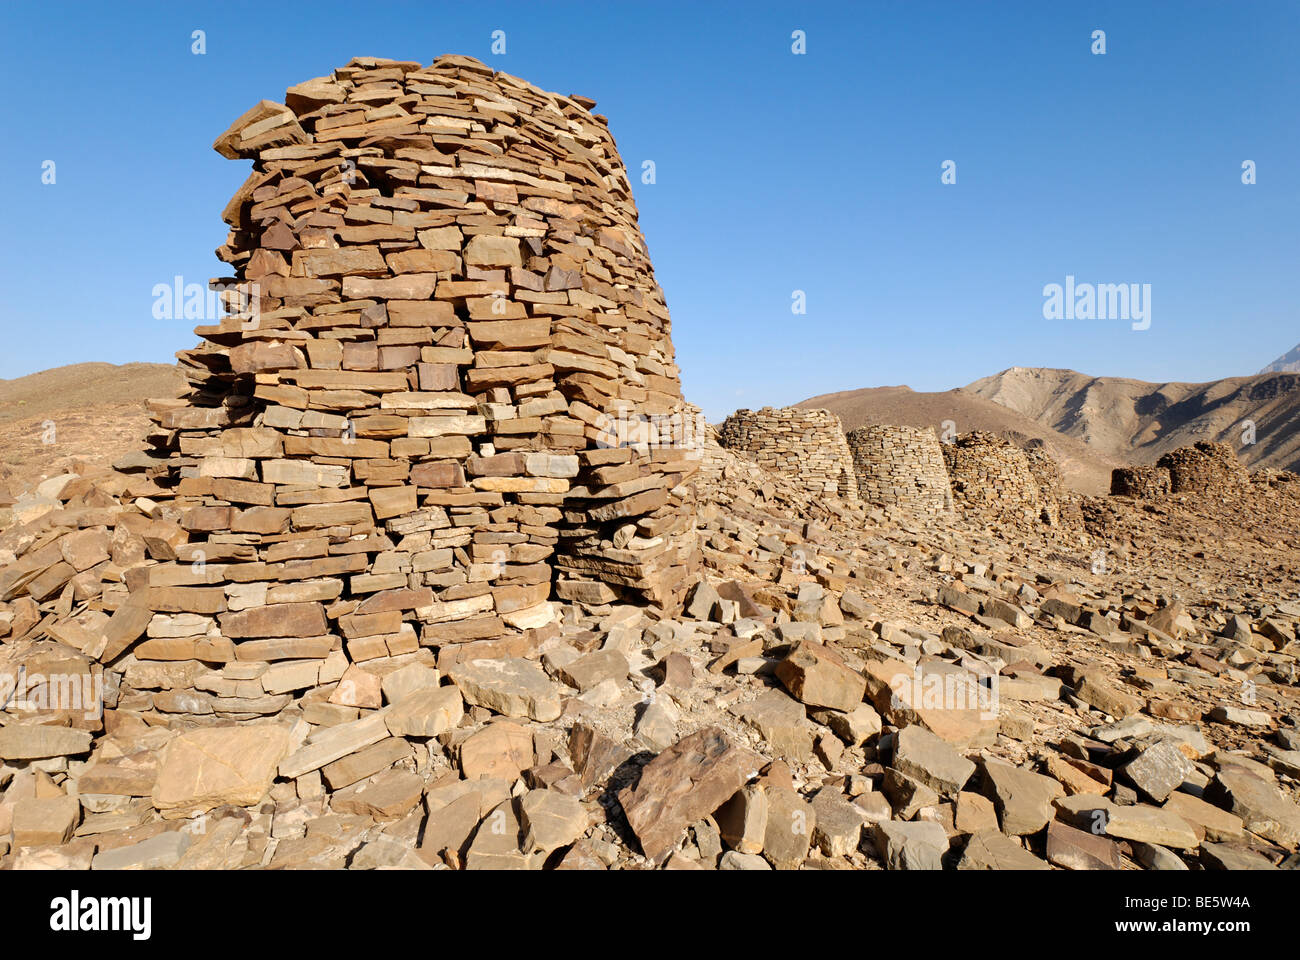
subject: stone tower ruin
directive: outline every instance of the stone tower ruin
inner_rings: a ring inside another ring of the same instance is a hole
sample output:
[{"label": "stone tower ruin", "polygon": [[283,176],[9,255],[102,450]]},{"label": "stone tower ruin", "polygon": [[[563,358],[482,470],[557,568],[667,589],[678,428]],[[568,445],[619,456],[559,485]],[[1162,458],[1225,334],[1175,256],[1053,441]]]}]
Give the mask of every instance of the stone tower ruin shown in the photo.
[{"label": "stone tower ruin", "polygon": [[1152,465],[1118,468],[1112,469],[1110,494],[1116,496],[1127,496],[1140,499],[1161,499],[1169,494],[1171,482],[1169,470],[1165,467],[1158,467]]},{"label": "stone tower ruin", "polygon": [[765,469],[795,481],[814,496],[833,495],[850,502],[858,502],[859,496],[853,462],[839,418],[825,409],[776,408],[765,407],[757,411],[739,409],[726,419],[719,430],[719,441],[722,446],[745,455]]},{"label": "stone tower ruin", "polygon": [[852,454],[860,498],[867,503],[900,509],[921,516],[940,514],[953,509],[952,492],[940,444],[933,430],[904,426],[877,425],[860,428],[847,433],[847,442]]},{"label": "stone tower ruin", "polygon": [[943,456],[951,479],[954,499],[965,511],[998,518],[1036,520],[1042,511],[1042,500],[1038,481],[1031,469],[1026,453],[1010,441],[986,431],[973,431],[942,445]]},{"label": "stone tower ruin", "polygon": [[1110,494],[1144,499],[1161,499],[1171,494],[1219,495],[1243,488],[1249,481],[1249,474],[1231,447],[1225,444],[1211,441],[1199,441],[1191,446],[1182,447],[1165,454],[1154,464],[1113,469]]},{"label": "stone tower ruin", "polygon": [[1249,475],[1230,446],[1215,441],[1199,441],[1191,446],[1179,448],[1161,457],[1155,466],[1169,470],[1171,492],[1215,495],[1243,487],[1249,482]]},{"label": "stone tower ruin", "polygon": [[552,622],[551,596],[602,604],[621,596],[675,611],[698,571],[690,483],[697,459],[685,421],[669,316],[640,232],[626,169],[592,100],[549,93],[470,58],[446,55],[430,65],[365,58],[288,90],[284,104],[262,101],[237,120],[213,145],[227,158],[253,160],[252,173],[224,210],[231,232],[217,254],[235,270],[218,284],[235,313],[196,330],[203,343],[177,356],[193,387],[188,397],[156,406],[158,451],[143,466],[157,487],[153,566],[139,568],[138,601],[150,610],[218,618],[222,637],[280,643],[294,659],[324,659],[339,633],[352,660],[465,642],[477,656],[517,655],[526,633]]}]

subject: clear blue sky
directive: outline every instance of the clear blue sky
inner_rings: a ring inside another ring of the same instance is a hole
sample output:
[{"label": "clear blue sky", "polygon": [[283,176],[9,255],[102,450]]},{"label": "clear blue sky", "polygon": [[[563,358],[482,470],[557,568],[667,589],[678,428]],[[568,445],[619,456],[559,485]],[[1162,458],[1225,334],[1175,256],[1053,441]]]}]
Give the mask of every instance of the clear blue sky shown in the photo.
[{"label": "clear blue sky", "polygon": [[[201,282],[226,270],[211,254],[227,233],[219,213],[249,167],[213,153],[210,142],[249,105],[364,54],[428,62],[441,53],[469,54],[548,89],[596,98],[632,172],[643,227],[669,307],[687,394],[716,418],[739,406],[784,404],[829,391],[902,382],[921,390],[947,389],[1013,365],[1062,367],[1153,380],[1203,380],[1254,372],[1300,341],[1300,56],[1300,2],[1202,3],[917,2],[836,4],[692,3],[289,3],[29,4],[8,0],[1,9],[5,202],[0,209],[0,378],[79,361],[165,361],[194,343],[190,322],[153,320],[151,287],[178,274]],[[1152,328],[1137,333],[1124,320],[1043,320],[1043,287],[1070,274],[1085,282],[1152,284]],[[657,183],[637,183],[643,159],[656,161]],[[1241,184],[1241,161],[1256,161],[1258,184]],[[1092,30],[1106,30],[1107,54],[1090,53]],[[192,30],[206,30],[206,55],[190,53]],[[489,52],[494,29],[506,30],[506,55]],[[807,315],[791,314],[793,290],[806,291]],[[806,30],[807,54],[791,54],[793,30]],[[944,160],[957,162],[957,184],[939,182]],[[57,183],[41,184],[42,161],[55,160]]]}]

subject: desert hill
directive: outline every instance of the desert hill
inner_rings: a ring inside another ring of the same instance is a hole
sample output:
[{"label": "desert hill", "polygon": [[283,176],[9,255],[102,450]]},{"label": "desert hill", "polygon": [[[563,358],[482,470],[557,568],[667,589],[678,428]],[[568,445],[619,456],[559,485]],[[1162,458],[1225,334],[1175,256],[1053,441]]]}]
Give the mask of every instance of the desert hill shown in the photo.
[{"label": "desert hill", "polygon": [[[1164,453],[1200,440],[1216,440],[1230,444],[1246,466],[1300,470],[1300,374],[1272,373],[1201,383],[1153,383],[1117,377],[1094,377],[1071,370],[1014,367],[970,384],[962,390],[1000,405],[1054,431],[1084,442],[1100,456],[1135,463],[1152,463]],[[1254,443],[1245,442],[1248,420],[1254,424]]]},{"label": "desert hill", "polygon": [[143,404],[150,397],[177,397],[183,390],[186,382],[176,366],[150,363],[113,364],[96,362],[64,366],[0,382],[0,507],[42,478],[65,472],[75,459],[103,466],[138,448],[151,425]]},{"label": "desert hill", "polygon": [[961,390],[938,392],[916,392],[905,386],[889,386],[838,392],[816,396],[795,405],[804,408],[825,408],[840,416],[846,431],[866,425],[890,424],[932,428],[941,435],[944,421],[951,421],[958,433],[981,430],[997,433],[1018,441],[1039,440],[1060,466],[1066,485],[1077,492],[1098,495],[1109,491],[1110,470],[1129,461],[1090,447],[1080,440],[1063,434],[993,400]]},{"label": "desert hill", "polygon": [[138,402],[151,397],[177,397],[184,386],[184,380],[175,364],[133,363],[118,365],[98,361],[57,367],[10,380],[0,380],[0,423],[46,415],[57,411]]}]

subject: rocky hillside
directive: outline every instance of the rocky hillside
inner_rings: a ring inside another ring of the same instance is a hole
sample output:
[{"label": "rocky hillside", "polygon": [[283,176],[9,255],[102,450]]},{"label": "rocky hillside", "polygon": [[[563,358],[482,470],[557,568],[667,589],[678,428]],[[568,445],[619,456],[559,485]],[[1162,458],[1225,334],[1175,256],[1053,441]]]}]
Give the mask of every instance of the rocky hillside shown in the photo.
[{"label": "rocky hillside", "polygon": [[7,524],[6,511],[15,499],[43,480],[71,470],[79,463],[103,467],[139,447],[150,426],[143,402],[149,398],[175,398],[184,388],[184,379],[175,365],[136,363],[117,365],[106,363],[85,363],[54,368],[11,380],[0,380],[0,528]]},{"label": "rocky hillside", "polygon": [[[1300,469],[1300,374],[1270,373],[1203,383],[1152,383],[1124,378],[1094,377],[1071,370],[1014,367],[971,383],[963,391],[990,400],[1044,427],[1084,442],[1099,456],[1131,463],[1150,463],[1170,451],[1204,439],[1228,443],[1249,468]],[[1252,440],[1247,422],[1254,424]]]}]

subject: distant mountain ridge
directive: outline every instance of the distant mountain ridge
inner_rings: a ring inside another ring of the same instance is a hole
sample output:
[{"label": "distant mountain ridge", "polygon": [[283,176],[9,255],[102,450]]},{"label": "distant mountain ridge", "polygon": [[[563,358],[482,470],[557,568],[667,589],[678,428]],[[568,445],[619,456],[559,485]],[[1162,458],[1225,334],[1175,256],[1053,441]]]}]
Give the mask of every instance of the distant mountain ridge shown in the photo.
[{"label": "distant mountain ridge", "polygon": [[1014,367],[975,381],[961,390],[997,403],[1063,435],[1081,440],[1100,455],[1128,463],[1151,463],[1167,452],[1203,439],[1228,443],[1246,465],[1300,471],[1300,373],[1272,372],[1202,383],[1153,383],[1125,378],[1089,376],[1072,370]]},{"label": "distant mountain ridge", "polygon": [[1261,370],[1261,374],[1280,372],[1288,372],[1295,373],[1300,372],[1300,345],[1298,345]]}]

